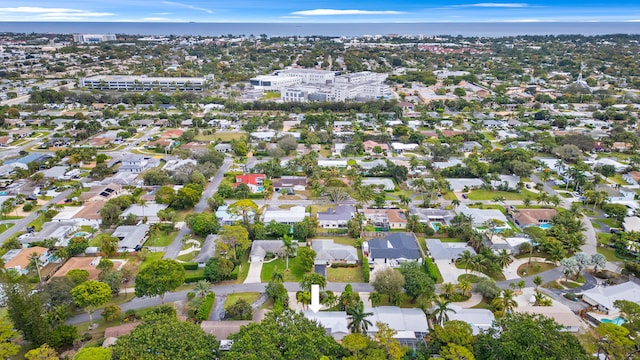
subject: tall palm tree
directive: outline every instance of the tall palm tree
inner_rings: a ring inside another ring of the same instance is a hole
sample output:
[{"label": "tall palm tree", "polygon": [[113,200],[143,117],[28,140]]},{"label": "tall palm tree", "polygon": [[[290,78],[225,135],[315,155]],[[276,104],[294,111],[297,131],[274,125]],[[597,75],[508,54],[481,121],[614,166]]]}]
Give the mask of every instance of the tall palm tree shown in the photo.
[{"label": "tall palm tree", "polygon": [[452,301],[447,300],[437,297],[434,301],[435,304],[433,309],[432,314],[438,324],[442,327],[449,319],[449,312],[456,313],[456,311],[449,307]]},{"label": "tall palm tree", "polygon": [[347,310],[349,317],[349,328],[352,333],[359,333],[366,334],[370,325],[372,327],[372,323],[366,318],[374,314],[371,312],[364,312],[364,307],[361,301],[356,306]]},{"label": "tall palm tree", "polygon": [[501,313],[504,314],[511,313],[518,305],[514,298],[514,291],[510,289],[504,289],[501,294],[501,296],[497,297],[493,300],[493,305],[497,308],[501,309]]},{"label": "tall palm tree", "polygon": [[498,263],[502,269],[503,269],[509,266],[513,261],[513,259],[510,254],[508,254],[506,250],[502,249],[503,250],[499,253],[497,257]]},{"label": "tall palm tree", "polygon": [[466,250],[455,260],[465,268],[465,273],[468,273],[468,269],[470,268],[473,263],[473,261],[474,255],[469,252],[471,251]]},{"label": "tall palm tree", "polygon": [[406,194],[401,194],[400,193],[399,198],[400,203],[406,207],[408,207],[408,206],[411,201],[410,197]]},{"label": "tall palm tree", "polygon": [[455,292],[455,286],[453,283],[447,282],[448,283],[443,283],[440,288],[441,293],[445,298],[449,299]]},{"label": "tall palm tree", "polygon": [[289,261],[289,257],[295,253],[296,249],[296,245],[293,241],[292,237],[288,235],[284,235],[283,239],[283,243],[282,247],[284,251],[285,255],[286,268],[285,271],[289,271],[288,266]]},{"label": "tall palm tree", "polygon": [[42,263],[40,259],[40,256],[35,252],[33,252],[29,257],[29,262],[28,267],[31,269],[35,269],[38,275],[40,283],[41,281],[42,283],[41,269]]},{"label": "tall palm tree", "polygon": [[202,299],[206,297],[207,294],[211,292],[211,284],[206,280],[199,280],[195,285],[194,290],[196,293],[198,297]]},{"label": "tall palm tree", "polygon": [[460,200],[456,198],[457,199],[455,199],[451,201],[452,207],[453,205],[456,209],[461,204]]},{"label": "tall palm tree", "polygon": [[469,296],[473,288],[473,284],[469,281],[467,280],[461,280],[456,286],[461,292],[464,296]]},{"label": "tall palm tree", "polygon": [[296,294],[296,298],[297,302],[302,304],[304,309],[305,308],[311,303],[311,295],[309,292],[305,291],[298,291]]}]

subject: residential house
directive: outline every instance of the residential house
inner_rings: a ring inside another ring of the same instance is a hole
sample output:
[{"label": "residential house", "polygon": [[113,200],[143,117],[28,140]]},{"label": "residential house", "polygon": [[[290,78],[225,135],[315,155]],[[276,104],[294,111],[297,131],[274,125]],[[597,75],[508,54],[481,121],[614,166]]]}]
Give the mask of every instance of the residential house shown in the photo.
[{"label": "residential house", "polygon": [[275,256],[284,256],[283,241],[281,240],[256,240],[252,242],[250,254],[250,262],[263,262],[267,254],[267,253],[271,253]]},{"label": "residential house", "polygon": [[111,183],[110,184],[91,187],[90,191],[82,192],[78,198],[86,203],[90,202],[99,201],[105,202],[110,199],[118,196],[123,193],[123,187],[117,184]]},{"label": "residential house", "polygon": [[443,260],[449,262],[452,260],[457,259],[463,252],[468,251],[474,255],[476,254],[475,250],[470,246],[463,242],[443,242],[439,239],[426,239],[425,241],[427,249],[427,255],[431,256],[435,261]]},{"label": "residential house", "polygon": [[118,172],[131,173],[139,174],[148,169],[159,165],[159,160],[153,157],[135,154],[129,154],[120,161],[122,165],[118,168]]},{"label": "residential house", "polygon": [[263,183],[267,176],[263,174],[243,174],[241,175],[236,175],[235,180],[234,187],[237,187],[240,183],[246,184],[249,188],[251,193],[262,193],[264,189],[263,187]]},{"label": "residential house", "polygon": [[232,148],[231,144],[225,143],[220,143],[214,146],[214,150],[220,152],[225,153],[229,153],[233,152],[233,148]]},{"label": "residential house", "polygon": [[523,228],[534,226],[540,226],[541,224],[545,224],[550,223],[552,219],[558,212],[554,209],[509,209],[508,211],[511,216],[514,220],[516,224]]},{"label": "residential house", "polygon": [[457,166],[458,165],[464,166],[462,159],[454,158],[453,158],[446,161],[434,162],[432,164],[433,169],[437,170],[442,169],[444,169]]},{"label": "residential house", "polygon": [[334,208],[329,208],[323,212],[319,211],[317,214],[317,219],[320,227],[328,229],[335,228],[346,228],[348,221],[354,217],[356,213],[356,208],[351,205],[339,205]]},{"label": "residential house", "polygon": [[260,141],[265,141],[269,142],[275,139],[276,137],[276,132],[274,131],[258,131],[250,133],[250,136],[254,139]]},{"label": "residential house", "polygon": [[36,254],[37,257],[42,267],[46,266],[49,262],[49,249],[35,245],[34,247],[17,249],[12,249],[8,251],[2,257],[5,269],[12,269],[23,275],[29,273],[28,269],[33,255]]},{"label": "residential house", "polygon": [[409,211],[409,216],[417,215],[420,223],[428,225],[433,228],[435,226],[434,230],[440,227],[440,224],[444,225],[448,225],[450,221],[455,215],[454,211],[448,210],[425,208],[420,208],[412,207]]},{"label": "residential house", "polygon": [[27,233],[19,236],[18,239],[20,243],[24,245],[43,241],[47,239],[54,239],[56,242],[56,246],[66,247],[70,238],[79,231],[79,228],[75,222],[69,221],[51,221],[43,224],[40,231],[36,233]]},{"label": "residential house", "polygon": [[333,240],[323,240],[313,239],[311,245],[312,249],[316,252],[315,263],[318,264],[318,263],[328,265],[335,263],[354,264],[358,263],[358,255],[356,249],[352,246],[340,244],[336,244]]},{"label": "residential house", "polygon": [[364,254],[369,260],[369,264],[380,265],[385,264],[392,267],[398,267],[402,261],[411,261],[422,262],[422,256],[416,238],[412,233],[389,233],[383,238],[373,238],[363,243],[363,250]]},{"label": "residential house", "polygon": [[197,165],[197,161],[194,159],[172,159],[167,161],[165,165],[163,167],[164,170],[171,175],[176,173],[182,171],[184,166],[191,166],[195,167]]},{"label": "residential house", "polygon": [[373,209],[367,208],[362,210],[365,217],[372,225],[385,231],[392,229],[405,229],[407,224],[407,220],[404,212],[400,209]]},{"label": "residential house", "polygon": [[521,184],[521,180],[520,176],[514,175],[498,175],[498,180],[491,180],[491,184],[495,189],[503,191],[513,191],[518,190],[519,184]]},{"label": "residential house", "polygon": [[623,283],[615,285],[603,287],[604,286],[597,286],[582,292],[584,301],[595,309],[608,315],[614,315],[618,314],[620,310],[614,306],[615,301],[620,300],[624,300],[639,304],[640,304],[640,286],[634,282],[628,281]]},{"label": "residential house", "polygon": [[638,171],[631,171],[627,173],[622,175],[623,178],[628,184],[638,186],[636,185],[640,185],[640,172]]},{"label": "residential house", "polygon": [[454,304],[449,305],[450,310],[447,312],[447,316],[450,321],[456,320],[465,322],[471,326],[473,335],[477,335],[481,332],[487,330],[492,327],[495,320],[495,316],[490,310],[484,309],[463,308]]},{"label": "residential house", "polygon": [[210,234],[206,238],[201,248],[199,253],[192,261],[199,264],[198,265],[199,268],[204,268],[209,260],[215,256],[216,244],[218,240],[219,236],[218,235]]},{"label": "residential house", "polygon": [[366,178],[362,178],[362,180],[361,184],[364,186],[371,185],[375,187],[373,188],[382,188],[382,190],[387,191],[393,191],[395,190],[395,186],[394,182],[391,178],[369,177],[364,177]]},{"label": "residential house", "polygon": [[148,223],[157,223],[161,221],[158,216],[158,212],[167,208],[169,206],[165,204],[152,203],[148,203],[143,205],[133,204],[121,214],[121,218],[124,219],[130,214],[135,215],[139,222],[146,218]]},{"label": "residential house", "polygon": [[263,221],[265,225],[272,221],[283,224],[287,224],[292,225],[303,221],[305,217],[309,215],[306,211],[306,208],[302,206],[294,206],[288,209],[272,209],[270,208],[265,210],[263,216]]},{"label": "residential house", "polygon": [[[220,226],[233,225],[237,222],[243,220],[242,216],[229,211],[228,205],[222,205],[217,209],[215,214],[217,219]],[[251,218],[254,216],[252,215],[249,217]]]},{"label": "residential house", "polygon": [[625,217],[623,223],[623,227],[625,232],[640,232],[640,217],[636,216],[633,216],[629,217]]},{"label": "residential house", "polygon": [[505,216],[500,210],[492,209],[483,209],[469,208],[465,206],[461,206],[456,209],[457,213],[466,215],[472,219],[473,226],[477,229],[484,229],[486,222],[490,220],[496,220],[502,223],[501,226],[496,227],[496,230],[501,229],[510,229],[508,222],[508,220]]},{"label": "residential house", "polygon": [[345,143],[334,143],[333,146],[332,152],[332,156],[340,156],[347,146],[349,144]]},{"label": "residential house", "polygon": [[626,187],[621,187],[617,189],[609,185],[604,184],[596,185],[596,190],[601,191],[605,191],[608,195],[607,202],[612,203],[630,201],[634,201],[635,196],[635,192],[631,189],[625,188]]},{"label": "residential house", "polygon": [[[396,332],[395,339],[399,341],[401,345],[415,348],[418,344],[423,343],[428,327],[426,316],[422,310],[415,308],[403,308],[392,306],[379,306],[371,308],[365,308],[364,312],[372,314],[366,318],[372,325],[367,328],[367,335],[372,336],[378,331],[377,323],[382,323],[387,324],[390,328]],[[350,333],[348,325],[349,318],[346,312],[334,311],[323,311],[319,312],[305,311],[303,313],[305,317],[318,323],[323,326],[330,335],[339,341]]]},{"label": "residential house", "polygon": [[306,188],[307,180],[307,176],[283,176],[280,178],[273,179],[272,184],[273,188],[275,192],[285,191],[287,192],[300,191],[304,191]]},{"label": "residential house", "polygon": [[134,251],[140,249],[147,237],[150,228],[150,224],[138,224],[140,225],[130,226],[126,225],[118,226],[112,234],[112,236],[119,239],[118,250],[120,252],[129,252]]},{"label": "residential house", "polygon": [[467,152],[480,151],[484,148],[481,144],[476,141],[465,141],[462,145],[462,151]]},{"label": "residential house", "polygon": [[406,144],[397,142],[392,142],[391,147],[395,153],[400,153],[408,151],[413,151],[417,150],[420,146],[419,144],[411,143]]},{"label": "residential house", "polygon": [[[384,152],[386,152],[385,153],[389,151],[389,146],[385,143],[380,143],[370,140],[368,140],[363,142],[364,149],[365,153],[370,154],[378,154]],[[376,153],[375,150],[377,148],[381,149],[379,153]]]},{"label": "residential house", "polygon": [[449,184],[449,190],[456,192],[461,192],[480,188],[485,184],[483,180],[478,178],[447,178],[445,179]]}]

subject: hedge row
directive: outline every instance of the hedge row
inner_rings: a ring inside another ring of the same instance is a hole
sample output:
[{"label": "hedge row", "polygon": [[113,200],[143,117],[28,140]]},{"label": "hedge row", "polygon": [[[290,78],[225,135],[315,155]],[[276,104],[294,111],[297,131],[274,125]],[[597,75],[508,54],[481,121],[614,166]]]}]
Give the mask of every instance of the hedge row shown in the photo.
[{"label": "hedge row", "polygon": [[206,277],[203,275],[186,275],[184,283],[193,283],[197,282],[201,280],[206,280]]},{"label": "hedge row", "polygon": [[424,261],[424,268],[427,273],[432,280],[437,283],[439,279],[439,271],[436,265],[432,262],[431,258],[425,256]]},{"label": "hedge row", "polygon": [[190,263],[183,263],[182,265],[185,270],[197,270],[198,268],[198,263],[192,262],[188,262]]},{"label": "hedge row", "polygon": [[332,265],[331,263],[331,268],[355,268],[359,266],[356,264],[338,263],[333,263]]},{"label": "hedge row", "polygon": [[362,262],[362,269],[364,277],[364,281],[368,283],[370,278],[370,269],[369,265],[368,260],[366,257],[363,257]]},{"label": "hedge row", "polygon": [[205,296],[205,297],[197,311],[196,318],[197,321],[203,321],[208,320],[209,315],[212,309],[212,307],[215,301],[215,295],[214,293],[210,293]]}]

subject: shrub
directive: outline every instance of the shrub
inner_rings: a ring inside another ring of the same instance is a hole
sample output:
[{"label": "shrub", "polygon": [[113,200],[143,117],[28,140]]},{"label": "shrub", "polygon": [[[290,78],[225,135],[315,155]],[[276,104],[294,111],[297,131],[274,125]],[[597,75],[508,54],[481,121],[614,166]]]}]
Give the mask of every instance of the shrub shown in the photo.
[{"label": "shrub", "polygon": [[188,292],[186,296],[187,300],[191,301],[192,300],[194,299],[196,295],[195,292],[191,291],[189,292]]},{"label": "shrub", "polygon": [[112,321],[116,319],[120,316],[121,310],[119,306],[114,304],[110,304],[106,306],[105,306],[102,313],[102,317],[106,320],[108,321]]},{"label": "shrub", "polygon": [[637,277],[640,277],[640,264],[637,263],[627,262],[624,264],[623,274],[632,274]]},{"label": "shrub", "polygon": [[362,264],[362,269],[364,277],[364,281],[367,282],[369,282],[370,278],[370,269],[368,261],[369,260],[365,257],[363,257]]},{"label": "shrub", "polygon": [[426,236],[433,236],[435,233],[434,229],[430,226],[424,226],[424,232]]},{"label": "shrub", "polygon": [[208,293],[200,305],[197,311],[197,313],[195,319],[198,321],[202,321],[207,320],[211,311],[213,305],[215,301],[215,294],[213,293]]},{"label": "shrub", "polygon": [[192,263],[184,263],[182,264],[184,269],[187,270],[197,270],[198,268],[198,264],[194,262],[190,262]]},{"label": "shrub", "polygon": [[332,265],[331,263],[331,268],[355,268],[359,265],[355,264],[339,263],[333,263]]},{"label": "shrub", "polygon": [[33,211],[34,205],[31,203],[26,203],[23,207],[23,211],[28,212],[30,212],[32,209]]},{"label": "shrub", "polygon": [[424,265],[423,265],[426,272],[429,276],[434,282],[438,282],[439,278],[439,271],[436,265],[432,262],[431,258],[427,257],[424,260]]},{"label": "shrub", "polygon": [[253,310],[250,304],[246,300],[242,299],[238,299],[236,303],[225,308],[226,315],[232,320],[251,320],[253,316]]},{"label": "shrub", "polygon": [[493,299],[500,294],[501,290],[493,279],[485,278],[480,279],[475,288],[475,291],[479,292],[484,297],[488,299]]},{"label": "shrub", "polygon": [[193,283],[197,282],[201,280],[205,280],[206,278],[206,276],[202,275],[191,275],[187,274],[185,277],[185,283]]}]

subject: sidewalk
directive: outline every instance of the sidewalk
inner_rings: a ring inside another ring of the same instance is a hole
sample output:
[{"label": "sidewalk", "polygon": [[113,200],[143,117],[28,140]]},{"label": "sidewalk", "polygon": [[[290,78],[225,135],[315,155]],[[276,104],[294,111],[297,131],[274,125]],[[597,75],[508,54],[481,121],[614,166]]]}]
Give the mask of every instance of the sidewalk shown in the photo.
[{"label": "sidewalk", "polygon": [[479,293],[472,293],[471,297],[467,300],[463,302],[459,302],[453,303],[463,308],[472,308],[472,307],[477,305],[482,302],[483,298],[483,296]]}]

